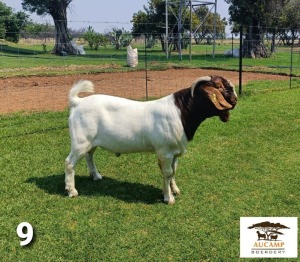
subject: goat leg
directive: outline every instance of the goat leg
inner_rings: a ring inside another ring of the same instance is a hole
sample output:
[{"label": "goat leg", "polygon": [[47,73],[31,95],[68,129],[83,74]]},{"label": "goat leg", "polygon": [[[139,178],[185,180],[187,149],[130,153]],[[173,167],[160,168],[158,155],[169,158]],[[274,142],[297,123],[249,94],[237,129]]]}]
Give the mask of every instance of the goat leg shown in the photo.
[{"label": "goat leg", "polygon": [[163,186],[164,202],[165,202],[170,205],[174,204],[175,203],[175,199],[171,189],[171,182],[173,178],[174,174],[173,167],[172,169],[173,163],[173,155],[172,157],[164,156],[159,156],[159,160],[158,158],[160,168],[162,172],[164,181]]},{"label": "goat leg", "polygon": [[93,156],[96,149],[96,147],[95,147],[90,150],[90,151],[86,153],[85,157],[87,165],[89,170],[90,176],[94,181],[99,180],[103,179],[102,178],[101,174],[98,172],[96,166],[94,162]]}]

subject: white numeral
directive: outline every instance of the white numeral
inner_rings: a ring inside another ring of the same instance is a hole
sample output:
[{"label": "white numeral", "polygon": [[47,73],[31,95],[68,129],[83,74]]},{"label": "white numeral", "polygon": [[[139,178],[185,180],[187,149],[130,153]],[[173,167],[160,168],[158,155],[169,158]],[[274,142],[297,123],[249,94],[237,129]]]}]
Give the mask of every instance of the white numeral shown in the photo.
[{"label": "white numeral", "polygon": [[[17,233],[20,238],[25,239],[25,240],[20,241],[20,245],[23,246],[24,246],[30,243],[33,237],[33,228],[30,223],[26,222],[23,222],[19,224],[17,228]],[[25,233],[23,232],[24,228],[27,229],[27,233]]]}]

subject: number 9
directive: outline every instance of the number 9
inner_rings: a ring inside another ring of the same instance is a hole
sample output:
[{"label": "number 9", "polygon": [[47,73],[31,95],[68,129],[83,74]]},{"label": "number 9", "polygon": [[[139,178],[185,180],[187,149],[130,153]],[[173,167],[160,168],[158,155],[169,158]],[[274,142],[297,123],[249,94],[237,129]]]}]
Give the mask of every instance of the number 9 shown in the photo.
[{"label": "number 9", "polygon": [[[27,222],[23,222],[19,224],[17,228],[17,233],[19,237],[23,239],[25,238],[25,240],[20,241],[20,245],[23,246],[24,246],[30,243],[33,237],[33,229],[31,225]],[[23,229],[25,228],[27,229],[27,233],[23,233]]]}]

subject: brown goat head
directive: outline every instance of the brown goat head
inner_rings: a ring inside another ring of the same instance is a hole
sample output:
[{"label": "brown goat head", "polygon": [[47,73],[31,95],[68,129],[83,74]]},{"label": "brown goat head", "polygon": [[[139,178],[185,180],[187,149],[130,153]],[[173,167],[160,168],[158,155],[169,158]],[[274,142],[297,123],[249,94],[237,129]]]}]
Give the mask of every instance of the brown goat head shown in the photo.
[{"label": "brown goat head", "polygon": [[217,111],[216,110],[215,115],[218,115],[223,122],[227,122],[229,119],[229,110],[232,110],[236,106],[237,100],[237,95],[231,82],[220,76],[208,76],[204,77],[200,77],[192,84],[191,89],[191,93],[193,97],[195,92],[199,92],[207,98]]}]

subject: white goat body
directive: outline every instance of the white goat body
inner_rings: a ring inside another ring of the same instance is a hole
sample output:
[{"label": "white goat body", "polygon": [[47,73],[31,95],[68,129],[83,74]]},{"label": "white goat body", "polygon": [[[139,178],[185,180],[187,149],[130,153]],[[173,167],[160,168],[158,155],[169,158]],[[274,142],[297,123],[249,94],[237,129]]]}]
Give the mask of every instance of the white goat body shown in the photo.
[{"label": "white goat body", "polygon": [[[179,194],[180,192],[175,182],[175,174],[177,163],[177,157],[185,153],[187,144],[191,138],[186,135],[187,131],[186,122],[182,120],[183,114],[180,105],[176,104],[176,97],[186,96],[192,101],[194,91],[196,84],[192,84],[192,92],[190,89],[182,94],[177,95],[173,94],[154,101],[142,102],[134,101],[123,98],[105,95],[93,95],[81,98],[77,95],[82,92],[94,92],[93,83],[85,80],[79,82],[72,87],[69,94],[69,101],[71,109],[69,120],[69,128],[71,140],[71,151],[66,160],[65,167],[65,175],[66,189],[70,197],[78,196],[78,192],[75,188],[75,183],[74,179],[75,173],[74,168],[79,159],[85,156],[91,177],[95,180],[102,179],[95,165],[93,159],[93,154],[97,146],[115,153],[117,156],[121,154],[148,151],[152,151],[157,154],[159,165],[164,177],[164,201],[170,204],[176,202],[172,193]],[[192,136],[202,120],[213,115],[208,115],[204,115],[192,132]],[[213,78],[206,77],[197,81],[206,83]],[[228,104],[227,110],[231,109],[232,105],[223,102]],[[212,99],[215,104],[216,95]]]},{"label": "white goat body", "polygon": [[[76,108],[72,106],[69,121],[72,142],[74,142],[81,147],[86,144],[83,148],[84,151],[88,151],[92,148],[98,146],[118,154],[148,151],[153,151],[164,154],[171,151],[172,154],[179,155],[183,153],[185,146],[187,142],[181,122],[179,109],[174,105],[174,98],[170,95],[158,100],[147,102],[140,102],[112,96],[102,95],[94,95],[83,98],[78,98],[74,92],[70,98],[70,104],[77,104]],[[83,87],[88,83],[85,81],[78,84]]]}]

